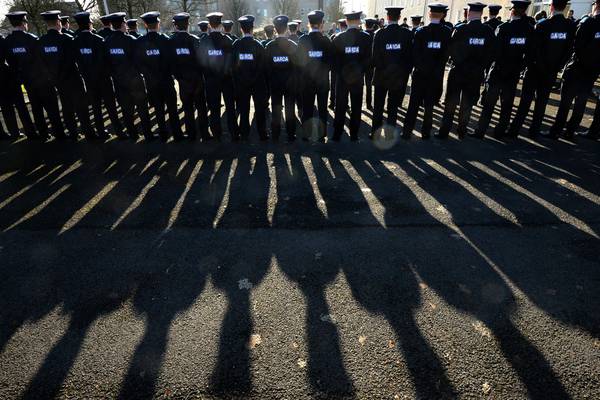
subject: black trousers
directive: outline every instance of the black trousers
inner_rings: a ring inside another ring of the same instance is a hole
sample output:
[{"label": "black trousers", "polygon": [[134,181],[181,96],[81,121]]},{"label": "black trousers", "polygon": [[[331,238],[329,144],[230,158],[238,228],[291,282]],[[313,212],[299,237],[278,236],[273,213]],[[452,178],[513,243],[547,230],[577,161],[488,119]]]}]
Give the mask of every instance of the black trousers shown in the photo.
[{"label": "black trousers", "polygon": [[2,114],[6,125],[7,132],[12,135],[17,135],[19,131],[15,110],[15,107],[18,113],[26,135],[29,137],[35,136],[35,128],[28,110],[24,101],[23,95],[20,84],[15,81],[2,82],[2,87],[5,89],[1,97],[0,95],[0,106],[2,110]]},{"label": "black trousers", "polygon": [[[199,131],[202,138],[208,139],[208,114],[203,80],[200,76],[197,80],[179,80],[179,91],[180,99],[183,105],[184,115],[184,121],[187,137],[191,139],[195,139]],[[196,119],[196,110],[198,114]]]},{"label": "black trousers", "polygon": [[318,135],[318,139],[324,139],[327,135],[327,119],[328,117],[327,102],[329,94],[329,81],[319,83],[308,80],[304,82],[304,86],[302,92],[303,105],[302,122],[304,135],[307,139],[313,130],[311,126],[309,126],[313,120],[315,98],[316,98],[319,122],[316,134]]},{"label": "black trousers", "polygon": [[331,73],[331,84],[330,99],[330,103],[334,106],[335,106],[336,100],[336,92],[337,78],[337,74],[336,72],[332,70]]},{"label": "black trousers", "polygon": [[361,117],[363,96],[363,79],[360,79],[358,84],[349,85],[342,79],[338,79],[336,87],[336,99],[334,123],[334,129],[333,140],[339,140],[344,132],[345,118],[348,107],[348,94],[350,97],[350,104],[351,108],[350,121],[350,136],[352,140],[357,140],[361,121]]},{"label": "black trousers", "polygon": [[25,84],[26,89],[31,106],[36,128],[39,135],[44,138],[48,136],[48,128],[44,114],[44,110],[46,111],[54,136],[60,138],[65,137],[64,127],[60,116],[57,93],[54,87],[47,85],[31,85]]},{"label": "black trousers", "polygon": [[486,86],[486,90],[483,99],[483,107],[476,132],[479,135],[485,135],[489,126],[492,115],[496,104],[500,97],[501,108],[498,122],[494,130],[495,136],[501,136],[505,134],[509,124],[516,92],[517,85],[519,80],[519,75],[511,77],[491,77]]},{"label": "black trousers", "polygon": [[[559,108],[557,112],[554,124],[551,130],[551,135],[558,136],[562,133],[566,125],[567,135],[572,135],[579,127],[584,114],[587,101],[591,93],[598,74],[588,74],[573,69],[565,72],[561,89],[561,98]],[[571,117],[567,124],[567,117],[572,104],[573,106]]]},{"label": "black trousers", "polygon": [[447,90],[445,101],[445,107],[440,130],[440,136],[447,136],[452,129],[453,125],[453,120],[456,109],[460,103],[459,111],[457,132],[459,136],[466,134],[467,126],[469,122],[473,105],[477,103],[480,93],[480,87],[483,79],[483,75],[478,79],[471,76],[466,78],[461,72],[456,69],[451,69],[448,77]]},{"label": "black trousers", "polygon": [[414,129],[419,109],[422,105],[424,109],[423,123],[421,131],[422,137],[429,137],[431,133],[433,116],[433,109],[439,98],[440,88],[443,88],[443,70],[439,76],[424,75],[413,73],[412,78],[411,91],[408,109],[405,118],[403,132],[403,136],[410,136]]},{"label": "black trousers", "polygon": [[596,105],[592,123],[588,131],[588,134],[592,136],[600,136],[600,101],[598,98],[596,101]]},{"label": "black trousers", "polygon": [[264,106],[267,100],[266,82],[260,81],[248,86],[239,81],[236,87],[237,93],[237,105],[240,119],[239,128],[241,137],[245,139],[249,137],[251,127],[250,124],[250,100],[253,99],[254,105],[254,115],[256,120],[257,130],[260,138],[264,140],[268,138],[266,127],[266,110]]},{"label": "black trousers", "polygon": [[384,86],[375,86],[375,95],[373,116],[372,131],[374,133],[383,126],[383,114],[386,98],[387,96],[387,124],[395,129],[397,122],[398,110],[402,103],[405,94],[407,81],[405,79],[403,83],[399,88],[389,89]]},{"label": "black trousers", "polygon": [[57,83],[57,88],[62,108],[62,113],[65,124],[70,136],[74,138],[78,137],[76,114],[85,136],[93,135],[89,114],[88,101],[85,91],[83,80],[78,76],[72,76],[65,80]]},{"label": "black trousers", "polygon": [[220,111],[221,105],[221,95],[225,103],[227,123],[229,132],[233,139],[239,139],[239,132],[236,120],[237,118],[235,107],[235,101],[232,78],[213,76],[207,76],[205,79],[206,95],[208,106],[210,113],[209,121],[213,137],[219,138],[222,136],[221,115]]},{"label": "black trousers", "polygon": [[104,129],[104,119],[102,111],[102,102],[106,109],[112,126],[116,134],[120,136],[124,134],[122,125],[118,115],[112,79],[111,81],[110,77],[93,78],[84,79],[86,84],[88,103],[92,108],[94,119],[94,127],[97,135],[101,137],[105,136]]},{"label": "black trousers", "polygon": [[295,139],[296,131],[295,95],[294,93],[296,89],[293,82],[284,83],[272,81],[271,84],[271,101],[272,111],[271,132],[274,139],[279,138],[281,132],[282,118],[282,108],[285,103],[285,122],[288,139]]},{"label": "black trousers", "polygon": [[535,97],[535,106],[529,131],[530,135],[534,135],[538,133],[541,127],[546,107],[551,91],[556,79],[556,73],[544,75],[539,73],[539,71],[527,70],[523,82],[521,97],[517,111],[517,113],[510,126],[509,135],[516,136],[523,125],[528,114],[532,102]]},{"label": "black trousers", "polygon": [[147,139],[152,138],[152,128],[149,114],[145,88],[141,76],[137,76],[127,80],[115,79],[115,90],[122,110],[124,123],[126,129],[129,136],[133,138],[138,138],[138,133],[134,124],[134,112],[137,112],[141,122],[142,132]]},{"label": "black trousers", "polygon": [[366,70],[365,76],[366,98],[366,103],[367,107],[373,107],[373,78],[374,70],[371,68]]},{"label": "black trousers", "polygon": [[177,97],[174,85],[174,81],[168,77],[164,77],[161,81],[157,81],[156,78],[147,79],[146,82],[149,100],[154,109],[160,137],[164,140],[168,139],[170,135],[167,129],[166,120],[165,107],[169,117],[170,134],[177,138],[182,138],[181,124],[178,112]]}]

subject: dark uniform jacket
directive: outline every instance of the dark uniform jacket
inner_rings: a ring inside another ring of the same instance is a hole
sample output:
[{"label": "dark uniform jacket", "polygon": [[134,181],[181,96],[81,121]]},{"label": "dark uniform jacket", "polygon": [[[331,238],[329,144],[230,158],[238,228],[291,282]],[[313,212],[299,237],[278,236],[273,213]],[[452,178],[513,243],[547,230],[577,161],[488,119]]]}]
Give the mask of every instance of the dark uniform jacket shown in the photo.
[{"label": "dark uniform jacket", "polygon": [[200,60],[202,64],[204,74],[206,78],[215,78],[230,77],[232,69],[232,43],[231,39],[222,33],[218,32],[211,32],[200,40]]},{"label": "dark uniform jacket", "polygon": [[177,80],[189,82],[199,80],[201,71],[200,60],[200,38],[187,32],[175,32],[171,37],[168,44],[170,51],[170,55],[172,62],[172,72]]},{"label": "dark uniform jacket", "polygon": [[39,48],[40,43],[35,35],[22,31],[14,31],[5,39],[6,53],[6,59],[10,69],[20,84],[21,83],[30,84],[35,86],[48,84],[49,78],[48,72],[40,57],[41,55]]},{"label": "dark uniform jacket", "polygon": [[101,36],[94,34],[89,31],[81,31],[74,40],[73,45],[75,57],[79,70],[86,82],[91,82],[107,75],[106,54],[106,50],[103,38]]},{"label": "dark uniform jacket", "polygon": [[66,81],[71,78],[78,76],[79,72],[75,60],[75,54],[72,35],[63,34],[51,28],[47,33],[43,35],[39,38],[41,58],[43,62],[50,74],[50,80],[53,85],[58,85]]},{"label": "dark uniform jacket", "polygon": [[233,43],[233,61],[234,77],[237,85],[244,87],[252,86],[258,83],[259,84],[265,85],[266,57],[266,51],[259,41],[251,37],[243,37]]},{"label": "dark uniform jacket", "polygon": [[413,43],[413,32],[397,24],[390,24],[385,28],[377,31],[374,38],[372,55],[373,63],[375,69],[374,73],[373,84],[377,86],[384,86],[390,89],[396,89],[405,84],[412,69]]},{"label": "dark uniform jacket", "polygon": [[532,56],[533,48],[533,40],[534,28],[525,17],[506,22],[500,25],[497,31],[496,48],[495,60],[491,70],[490,77],[494,79],[518,79],[524,67],[527,60]]},{"label": "dark uniform jacket", "polygon": [[136,39],[120,31],[113,31],[111,35],[105,40],[106,46],[106,53],[110,68],[111,76],[116,80],[120,82],[125,83],[130,80],[139,77],[139,71],[136,62]]},{"label": "dark uniform jacket", "polygon": [[301,70],[301,77],[303,84],[310,84],[327,85],[329,81],[329,71],[331,70],[333,62],[333,46],[330,39],[320,32],[313,32],[304,35],[300,38],[297,53],[298,66]]},{"label": "dark uniform jacket", "polygon": [[480,20],[472,20],[465,24],[462,24],[456,27],[452,36],[450,47],[450,55],[452,63],[451,69],[456,69],[460,77],[466,79],[482,79],[484,75],[484,71],[491,65],[495,51],[495,37],[494,32],[489,26],[482,24]]},{"label": "dark uniform jacket", "polygon": [[596,77],[600,74],[600,15],[596,15],[582,20],[576,31],[574,43],[574,53],[565,70],[571,70],[576,71],[587,76]]},{"label": "dark uniform jacket", "polygon": [[161,33],[155,32],[150,32],[136,40],[136,63],[139,67],[140,71],[144,76],[147,85],[151,87],[159,86],[162,84],[172,84],[171,62],[169,43],[169,37]]},{"label": "dark uniform jacket", "polygon": [[296,59],[297,51],[297,45],[286,37],[280,36],[270,42],[266,48],[267,71],[272,87],[285,87],[291,84],[295,84],[295,77],[297,61]]},{"label": "dark uniform jacket", "polygon": [[413,59],[414,73],[415,77],[425,79],[443,79],[446,64],[449,54],[449,48],[452,31],[444,25],[440,24],[430,24],[416,30],[414,34],[413,49]]},{"label": "dark uniform jacket", "polygon": [[557,14],[538,23],[535,28],[534,39],[534,51],[531,63],[527,68],[533,68],[537,74],[539,74],[550,77],[555,76],[564,66],[568,60],[571,54],[576,26],[573,22],[567,19],[562,14]]},{"label": "dark uniform jacket", "polygon": [[495,32],[498,27],[502,24],[502,21],[497,18],[492,18],[485,22],[484,21],[484,25],[486,25],[490,27]]},{"label": "dark uniform jacket", "polygon": [[107,27],[104,27],[97,31],[98,32],[96,33],[104,39],[105,39],[113,33],[114,31]]},{"label": "dark uniform jacket", "polygon": [[364,75],[371,62],[371,40],[370,35],[355,28],[350,28],[345,31],[337,34],[333,40],[335,61],[334,62],[337,78],[342,80],[349,85],[354,85],[363,84]]}]

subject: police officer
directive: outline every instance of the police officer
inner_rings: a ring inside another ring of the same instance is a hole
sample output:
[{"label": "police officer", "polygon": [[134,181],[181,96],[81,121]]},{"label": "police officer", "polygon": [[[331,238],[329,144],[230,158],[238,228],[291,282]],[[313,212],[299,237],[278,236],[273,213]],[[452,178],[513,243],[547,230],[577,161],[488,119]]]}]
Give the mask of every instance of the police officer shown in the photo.
[{"label": "police officer", "polygon": [[72,36],[61,33],[60,10],[51,10],[40,14],[47,24],[47,33],[39,37],[41,58],[49,73],[50,82],[57,90],[61,101],[63,118],[71,139],[78,139],[77,122],[75,117],[76,113],[86,138],[93,139],[95,136],[90,123],[88,106],[84,86],[75,61],[75,55]]},{"label": "police officer", "polygon": [[[374,67],[372,63],[368,68],[365,74],[366,100],[366,106],[368,110],[373,110],[373,73]],[[370,46],[372,49],[374,35],[378,26],[378,20],[374,18],[365,18],[365,32],[369,35],[370,41]]]},{"label": "police officer", "polygon": [[127,21],[126,19],[127,29],[127,33],[137,39],[137,38],[141,37],[140,33],[138,32],[137,19],[128,19]]},{"label": "police officer", "polygon": [[531,1],[525,0],[512,0],[511,20],[499,26],[497,32],[497,40],[496,53],[494,57],[494,63],[490,70],[487,82],[487,89],[483,99],[483,109],[474,136],[480,138],[484,137],[490,122],[498,97],[501,101],[501,108],[498,122],[494,131],[494,137],[500,137],[504,135],[510,121],[516,90],[526,59],[531,56],[533,49],[533,37],[534,29],[526,17],[526,11]]},{"label": "police officer", "polygon": [[330,39],[322,33],[324,13],[319,10],[309,12],[308,17],[310,28],[310,32],[300,38],[298,48],[298,62],[301,78],[301,90],[303,102],[302,122],[304,135],[303,140],[307,140],[312,131],[311,124],[313,120],[314,103],[316,96],[318,110],[319,122],[316,134],[317,140],[324,142],[327,135],[327,103],[329,92],[329,72],[333,63],[333,48]]},{"label": "police officer", "polygon": [[262,45],[266,48],[266,46],[274,37],[274,26],[272,25],[267,25],[263,28],[266,38],[266,39],[262,41]]},{"label": "police officer", "polygon": [[[300,86],[300,76],[298,75],[300,71],[296,69],[296,86],[294,92],[294,102],[298,109],[299,114],[302,119],[302,106],[303,104],[302,99],[302,95]],[[298,33],[299,25],[299,20],[288,21],[288,29],[289,33],[287,38],[292,41],[297,45],[299,41],[299,31]]]},{"label": "police officer", "polygon": [[0,97],[0,105],[6,126],[7,134],[15,138],[21,135],[18,127],[15,110],[16,108],[25,131],[26,135],[33,138],[35,135],[35,129],[24,101],[22,90],[17,78],[6,63],[7,53],[9,49],[6,46],[5,39],[0,35],[0,85],[3,89],[3,93]]},{"label": "police officer", "polygon": [[44,139],[48,137],[48,130],[44,114],[44,109],[48,115],[55,138],[65,138],[64,128],[60,116],[56,90],[50,83],[50,77],[49,72],[41,58],[40,44],[36,36],[28,32],[27,13],[22,11],[16,11],[6,15],[13,28],[12,33],[6,38],[7,60],[10,70],[18,83],[25,86],[31,106],[37,131],[40,137]]},{"label": "police officer", "polygon": [[[140,16],[144,23],[147,33],[136,40],[136,62],[144,78],[150,103],[154,109],[160,137],[165,143],[171,135],[177,141],[183,139],[178,111],[176,93],[172,75],[171,60],[168,42],[170,38],[160,32],[160,13],[156,11],[151,11]],[[165,106],[169,114],[170,135],[167,129],[165,118]]]},{"label": "police officer", "polygon": [[446,20],[447,16],[448,9],[447,11],[447,9],[444,11],[443,18],[441,19],[441,23],[446,26],[450,29],[452,30],[454,29],[454,25],[450,22]]},{"label": "police officer", "polygon": [[414,32],[415,30],[419,28],[422,20],[422,16],[420,15],[412,15],[411,18],[411,22],[412,26],[411,30]]},{"label": "police officer", "polygon": [[240,130],[242,139],[247,141],[250,131],[250,99],[253,98],[257,130],[261,141],[266,141],[268,137],[266,127],[266,111],[264,106],[267,102],[266,79],[266,52],[261,43],[253,38],[253,31],[255,18],[251,15],[245,15],[238,19],[243,35],[233,46],[234,71],[233,75],[237,94],[237,105],[240,118]]},{"label": "police officer", "polygon": [[[582,119],[588,98],[600,73],[600,0],[595,0],[593,7],[593,15],[583,19],[577,29],[574,42],[574,52],[570,61],[567,65],[563,74],[563,80],[560,104],[553,127],[550,132],[551,137],[556,138],[562,133],[566,124],[565,137],[572,138]],[[573,111],[568,123],[566,123],[568,111],[574,101]]]},{"label": "police officer", "polygon": [[443,117],[440,129],[436,136],[442,139],[447,137],[452,128],[455,111],[460,101],[457,134],[460,139],[465,136],[473,105],[477,103],[480,93],[480,87],[484,79],[484,72],[492,62],[495,49],[495,35],[490,27],[482,24],[481,20],[482,12],[485,6],[482,2],[469,3],[468,22],[457,26],[453,34],[449,50],[452,63],[448,77],[447,90]]},{"label": "police officer", "polygon": [[222,95],[225,103],[228,128],[233,141],[238,141],[240,137],[236,119],[235,101],[232,77],[232,40],[223,34],[221,21],[223,14],[219,12],[214,12],[207,15],[209,26],[209,33],[200,42],[200,58],[202,65],[206,88],[206,94],[210,116],[210,126],[214,137],[220,141],[222,135],[221,118],[220,112]]},{"label": "police officer", "polygon": [[344,125],[348,103],[348,96],[350,96],[351,104],[350,127],[350,137],[352,141],[357,141],[360,126],[363,95],[364,76],[371,62],[370,36],[359,29],[362,11],[353,11],[345,14],[348,27],[346,31],[339,34],[333,40],[335,59],[335,66],[337,78],[336,89],[336,98],[333,141],[339,141],[344,131]]},{"label": "police officer", "polygon": [[291,20],[297,25],[297,32],[296,32],[299,38],[306,34],[308,32],[303,31],[302,28],[302,20],[300,19]]},{"label": "police officer", "polygon": [[535,96],[535,106],[529,131],[529,135],[533,137],[539,133],[549,96],[556,79],[558,73],[563,67],[571,54],[576,25],[571,21],[565,18],[563,14],[567,4],[567,0],[552,0],[551,6],[552,16],[538,23],[535,28],[534,39],[534,52],[527,66],[527,70],[524,78],[522,91],[517,113],[511,124],[509,131],[509,136],[517,136],[524,123],[532,101]]},{"label": "police officer", "polygon": [[[197,137],[199,128],[201,138],[208,141],[208,121],[204,82],[201,74],[200,55],[200,39],[188,33],[190,15],[186,13],[180,13],[173,16],[175,31],[169,41],[172,63],[172,71],[179,84],[179,95],[183,106],[185,127],[187,138],[194,141]],[[196,110],[198,114],[197,120],[195,116]]]},{"label": "police officer", "polygon": [[100,17],[100,20],[103,26],[102,28],[98,30],[97,34],[103,38],[104,39],[106,39],[113,31],[111,25],[110,19],[111,15],[105,15]]},{"label": "police officer", "polygon": [[104,139],[108,137],[108,133],[104,128],[104,120],[102,110],[102,103],[104,102],[110,121],[116,135],[120,138],[126,138],[122,125],[118,117],[113,85],[109,75],[106,52],[102,37],[91,32],[90,12],[81,12],[73,15],[78,27],[78,34],[74,40],[75,58],[86,87],[87,103],[91,105],[94,117],[95,132],[97,136]]},{"label": "police officer", "polygon": [[402,7],[386,7],[388,24],[384,29],[377,31],[374,38],[372,57],[375,68],[373,84],[375,85],[375,106],[373,117],[372,131],[370,136],[372,139],[383,125],[383,112],[386,98],[387,96],[387,123],[393,130],[396,126],[398,108],[402,103],[404,97],[409,76],[412,69],[413,43],[413,34],[409,29],[401,27],[398,23]]},{"label": "police officer", "polygon": [[423,139],[429,139],[432,125],[433,108],[442,89],[446,62],[448,58],[448,50],[452,33],[451,29],[444,25],[441,21],[447,9],[446,5],[439,3],[428,4],[430,24],[414,31],[413,52],[413,67],[411,93],[403,130],[402,138],[409,138],[413,132],[419,108],[423,105],[424,109],[423,122],[421,133]]},{"label": "police officer", "polygon": [[499,17],[499,13],[503,6],[499,5],[495,5],[493,4],[488,6],[489,18],[484,24],[490,26],[494,32],[495,32],[498,27],[502,24],[502,22]]},{"label": "police officer", "polygon": [[223,22],[224,34],[234,42],[238,39],[238,37],[232,33],[233,25],[234,27],[234,22],[231,20],[224,20]]},{"label": "police officer", "polygon": [[[332,67],[331,74],[331,83],[330,102],[329,106],[331,109],[335,109],[336,97],[336,84],[337,82],[336,69]],[[333,43],[334,38],[340,33],[345,31],[347,28],[347,24],[345,19],[340,19],[337,21],[339,28],[339,32],[335,32],[329,37]]]},{"label": "police officer", "polygon": [[110,67],[110,71],[115,87],[116,94],[123,113],[124,124],[128,134],[132,139],[139,136],[134,124],[134,109],[140,118],[143,135],[149,141],[153,139],[145,88],[143,79],[136,65],[136,39],[126,33],[125,12],[118,12],[111,15],[110,19],[113,31],[105,41],[108,61]]},{"label": "police officer", "polygon": [[293,41],[294,43],[298,44],[299,39],[298,30],[298,23],[294,21],[290,21],[289,23],[288,21],[288,26],[289,32],[288,39]]},{"label": "police officer", "polygon": [[198,26],[200,30],[199,39],[201,39],[208,35],[209,22],[207,21],[200,21],[198,24]]},{"label": "police officer", "polygon": [[70,17],[65,15],[61,15],[60,17],[61,27],[61,33],[65,34],[69,34],[71,36],[75,36],[75,32],[74,31],[70,29]]},{"label": "police officer", "polygon": [[267,60],[267,69],[270,79],[272,115],[271,130],[273,139],[278,140],[281,131],[282,109],[282,103],[285,102],[285,119],[287,135],[290,142],[295,140],[296,136],[295,93],[297,88],[296,65],[296,57],[297,45],[292,41],[287,38],[288,24],[289,20],[287,16],[281,15],[273,18],[273,24],[277,32],[278,36],[268,44],[266,48]]}]

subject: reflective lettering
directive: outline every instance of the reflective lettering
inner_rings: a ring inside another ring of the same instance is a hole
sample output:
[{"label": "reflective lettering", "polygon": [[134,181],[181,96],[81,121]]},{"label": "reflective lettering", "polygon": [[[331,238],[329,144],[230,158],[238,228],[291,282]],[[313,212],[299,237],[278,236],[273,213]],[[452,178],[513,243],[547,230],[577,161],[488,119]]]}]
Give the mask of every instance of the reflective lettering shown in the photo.
[{"label": "reflective lettering", "polygon": [[310,51],[308,52],[309,58],[322,58],[323,56],[323,52],[321,51]]},{"label": "reflective lettering", "polygon": [[254,60],[254,55],[250,53],[240,53],[239,56],[239,60],[245,60],[250,61]]},{"label": "reflective lettering", "polygon": [[392,50],[390,51],[397,50],[401,50],[401,44],[399,43],[387,43],[386,46],[386,50]]},{"label": "reflective lettering", "polygon": [[125,53],[123,49],[121,48],[111,48],[110,50],[110,54],[113,55],[124,55]]},{"label": "reflective lettering", "polygon": [[567,38],[567,33],[565,32],[552,32],[550,36],[550,39],[553,40],[566,40]]},{"label": "reflective lettering", "polygon": [[190,50],[187,48],[177,48],[176,50],[176,54],[179,55],[190,55]]},{"label": "reflective lettering", "polygon": [[208,50],[208,55],[211,56],[223,56],[223,53],[221,49],[211,49],[213,50]]},{"label": "reflective lettering", "polygon": [[289,60],[288,56],[274,56],[273,58],[273,62],[276,63],[288,63],[289,61]]},{"label": "reflective lettering", "polygon": [[432,49],[441,49],[441,42],[433,42],[431,41],[427,43],[427,48]]},{"label": "reflective lettering", "polygon": [[483,38],[469,38],[469,45],[483,46],[485,42],[485,39]]},{"label": "reflective lettering", "polygon": [[345,54],[359,54],[360,52],[360,48],[355,46],[351,47],[345,47]]},{"label": "reflective lettering", "polygon": [[149,56],[156,56],[160,55],[160,50],[158,49],[150,49],[146,50],[146,55]]}]

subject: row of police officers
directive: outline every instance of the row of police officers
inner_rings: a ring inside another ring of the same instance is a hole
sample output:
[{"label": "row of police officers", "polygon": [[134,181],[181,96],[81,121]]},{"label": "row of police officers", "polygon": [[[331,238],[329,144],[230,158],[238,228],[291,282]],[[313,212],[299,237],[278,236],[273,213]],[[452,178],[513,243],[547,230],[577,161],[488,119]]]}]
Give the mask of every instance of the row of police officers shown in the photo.
[{"label": "row of police officers", "polygon": [[[379,30],[377,20],[367,19],[362,31],[361,12],[350,12],[340,24],[341,30],[330,37],[323,34],[323,11],[308,13],[309,31],[299,35],[297,22],[283,16],[274,17],[272,29],[265,29],[268,39],[261,42],[254,38],[254,16],[246,15],[238,20],[243,35],[238,38],[231,34],[232,21],[222,21],[222,13],[211,13],[200,25],[201,36],[189,34],[190,15],[184,12],[173,16],[174,31],[169,37],[161,32],[159,12],[142,14],[147,33],[139,36],[135,20],[127,20],[124,12],[101,17],[103,28],[95,32],[88,12],[75,14],[78,30],[72,31],[58,10],[41,13],[49,30],[39,38],[27,32],[27,13],[15,11],[7,15],[14,30],[0,42],[0,82],[3,86],[0,105],[7,132],[18,134],[17,113],[27,137],[48,137],[47,115],[54,137],[78,137],[80,130],[89,138],[106,138],[104,108],[118,138],[137,138],[139,134],[135,121],[139,117],[141,131],[147,140],[154,139],[154,127],[149,114],[149,104],[154,110],[157,132],[162,139],[183,139],[175,86],[177,80],[184,118],[185,134],[189,139],[222,138],[221,110],[224,105],[228,131],[234,141],[249,138],[251,100],[254,104],[254,117],[260,140],[279,139],[284,125],[289,142],[296,138],[297,115],[301,120],[304,136],[326,141],[329,98],[334,109],[333,141],[342,139],[349,113],[349,139],[358,141],[365,86],[367,107],[373,111],[370,138],[386,137],[397,130],[399,112],[411,80],[409,101],[401,132],[408,140],[414,131],[419,111],[424,110],[420,135],[425,140],[431,136],[433,111],[442,96],[446,68],[449,64],[441,125],[435,135],[444,139],[454,130],[460,139],[466,135],[473,107],[481,97],[482,109],[473,137],[485,137],[499,99],[500,110],[494,136],[517,136],[535,102],[529,134],[535,137],[540,131],[551,90],[561,70],[563,74],[560,104],[549,137],[572,136],[581,122],[588,98],[600,73],[600,0],[594,1],[592,14],[575,23],[563,16],[567,0],[551,0],[552,16],[536,24],[526,14],[530,1],[512,0],[511,19],[503,24],[495,17],[499,7],[490,6],[491,19],[482,24],[483,3],[470,3],[464,21],[454,26],[445,20],[447,6],[440,3],[429,4],[429,25],[412,28],[399,24],[402,7],[387,7],[387,25]],[[600,134],[599,106],[588,135],[596,137]],[[511,119],[518,84],[524,79],[516,115]],[[25,87],[31,106],[33,120],[25,104],[21,84]],[[458,108],[458,127],[452,126]],[[269,106],[271,110],[271,125],[267,127]]]}]

